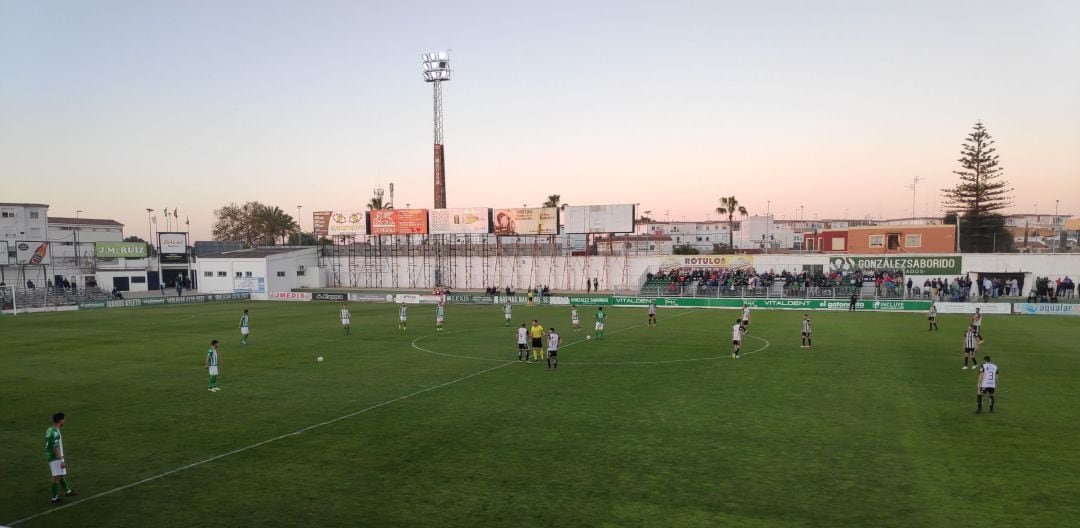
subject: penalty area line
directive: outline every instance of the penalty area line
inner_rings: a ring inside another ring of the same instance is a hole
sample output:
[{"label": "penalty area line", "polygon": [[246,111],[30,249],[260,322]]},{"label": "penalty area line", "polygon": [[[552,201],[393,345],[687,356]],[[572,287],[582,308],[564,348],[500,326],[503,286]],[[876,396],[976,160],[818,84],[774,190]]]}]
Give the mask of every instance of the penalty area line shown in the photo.
[{"label": "penalty area line", "polygon": [[501,364],[452,380],[385,401],[350,413],[265,440],[223,453],[192,463],[134,482],[92,495],[77,501],[61,505],[9,523],[9,526],[14,526],[81,504],[144,484],[190,469],[262,446],[351,418],[432,391],[446,387],[495,370],[518,363],[515,361],[508,361]]}]

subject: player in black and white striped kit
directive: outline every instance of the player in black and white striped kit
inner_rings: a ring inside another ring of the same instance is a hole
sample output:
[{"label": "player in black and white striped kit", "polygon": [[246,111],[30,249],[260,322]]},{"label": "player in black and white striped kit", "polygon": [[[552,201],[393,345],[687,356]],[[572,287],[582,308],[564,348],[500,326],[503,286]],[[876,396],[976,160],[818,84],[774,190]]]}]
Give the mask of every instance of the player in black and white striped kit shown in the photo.
[{"label": "player in black and white striped kit", "polygon": [[802,322],[802,343],[801,348],[811,348],[812,344],[811,331],[812,333],[812,323],[807,313],[804,313],[804,318]]},{"label": "player in black and white striped kit", "polygon": [[982,412],[983,395],[988,395],[989,399],[989,412],[993,413],[995,408],[995,401],[996,383],[999,378],[999,371],[997,365],[991,362],[990,356],[984,356],[978,382],[977,409],[975,412],[978,414]]},{"label": "player in black and white striped kit", "polygon": [[979,366],[976,357],[976,351],[978,344],[977,331],[973,325],[969,325],[965,334],[964,341],[964,365],[962,369],[968,369],[968,361],[971,360],[971,369],[975,369]]},{"label": "player in black and white striped kit", "polygon": [[982,318],[981,309],[977,307],[975,313],[972,317],[972,325],[975,331],[975,335],[981,345],[984,339],[981,333]]},{"label": "player in black and white striped kit", "polygon": [[938,325],[936,321],[937,313],[937,307],[932,301],[929,309],[928,316],[929,326],[928,331],[938,330]]}]

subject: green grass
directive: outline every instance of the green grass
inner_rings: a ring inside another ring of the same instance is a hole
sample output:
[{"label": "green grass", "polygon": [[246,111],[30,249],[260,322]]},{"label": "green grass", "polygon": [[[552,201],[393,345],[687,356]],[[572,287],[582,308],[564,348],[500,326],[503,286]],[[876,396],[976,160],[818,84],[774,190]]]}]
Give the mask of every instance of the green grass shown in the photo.
[{"label": "green grass", "polygon": [[[645,309],[611,309],[606,340],[576,343],[586,335],[570,331],[568,308],[515,308],[515,322],[536,318],[559,329],[565,343],[558,371],[516,362],[513,330],[502,327],[501,307],[448,306],[447,332],[433,336],[433,307],[412,307],[409,331],[398,332],[394,305],[353,305],[354,334],[342,336],[334,303],[248,303],[89,311],[0,318],[0,403],[0,524],[55,510],[18,526],[108,527],[157,526],[700,526],[793,527],[816,526],[1067,526],[1080,516],[1080,451],[1078,321],[1067,317],[986,316],[984,353],[992,355],[1003,373],[997,414],[974,416],[975,372],[960,370],[963,316],[941,316],[941,332],[926,332],[924,314],[815,313],[815,348],[799,349],[799,313],[756,311],[744,352],[770,346],[736,361],[729,358],[733,311],[660,311],[660,327],[645,328]],[[48,472],[41,446],[50,415],[60,409],[69,415],[64,433],[71,483],[81,495],[59,511],[48,503]],[[366,412],[100,497],[95,495],[370,407]],[[203,357],[209,338],[222,339],[221,393],[207,393]],[[242,307],[252,309],[252,345],[241,349],[236,324]],[[598,364],[715,358],[720,359],[661,363]],[[583,319],[591,329],[591,307]]]}]

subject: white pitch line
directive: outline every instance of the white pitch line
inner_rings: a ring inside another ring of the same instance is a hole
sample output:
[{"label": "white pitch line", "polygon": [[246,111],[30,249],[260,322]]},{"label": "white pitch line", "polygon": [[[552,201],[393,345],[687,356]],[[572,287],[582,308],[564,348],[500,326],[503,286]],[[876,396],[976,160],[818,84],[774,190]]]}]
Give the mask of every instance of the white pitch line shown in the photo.
[{"label": "white pitch line", "polygon": [[156,480],[233,455],[247,451],[280,440],[294,436],[396,403],[431,391],[446,387],[482,374],[517,363],[516,361],[508,361],[499,365],[482,370],[451,381],[446,382],[395,398],[345,415],[284,434],[199,461],[150,477],[96,494],[77,501],[61,505],[9,523],[13,526],[84,503]]}]

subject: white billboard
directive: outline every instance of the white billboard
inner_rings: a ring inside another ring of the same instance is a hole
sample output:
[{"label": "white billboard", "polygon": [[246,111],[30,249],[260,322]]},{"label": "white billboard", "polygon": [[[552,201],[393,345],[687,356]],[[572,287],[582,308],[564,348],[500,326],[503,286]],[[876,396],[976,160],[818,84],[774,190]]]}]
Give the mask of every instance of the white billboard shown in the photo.
[{"label": "white billboard", "polygon": [[9,255],[8,242],[6,241],[0,241],[0,265],[7,266],[11,264],[12,260]]},{"label": "white billboard", "polygon": [[564,233],[575,234],[602,233],[631,233],[634,229],[634,204],[617,204],[615,205],[568,206],[563,209]]},{"label": "white billboard", "polygon": [[429,221],[429,232],[433,234],[485,234],[490,232],[490,208],[455,208],[453,209],[433,209],[428,211]]},{"label": "white billboard", "polygon": [[497,209],[493,210],[494,234],[499,235],[549,235],[558,234],[558,208],[521,208]]},{"label": "white billboard", "polygon": [[186,254],[187,248],[187,237],[186,233],[181,233],[169,232],[167,233],[159,233],[159,252],[162,254]]},{"label": "white billboard", "polygon": [[46,265],[50,264],[51,253],[49,250],[49,242],[43,241],[15,241],[16,255],[15,265]]},{"label": "white billboard", "polygon": [[328,236],[353,236],[366,234],[366,216],[364,211],[333,211],[330,216],[327,231]]}]

